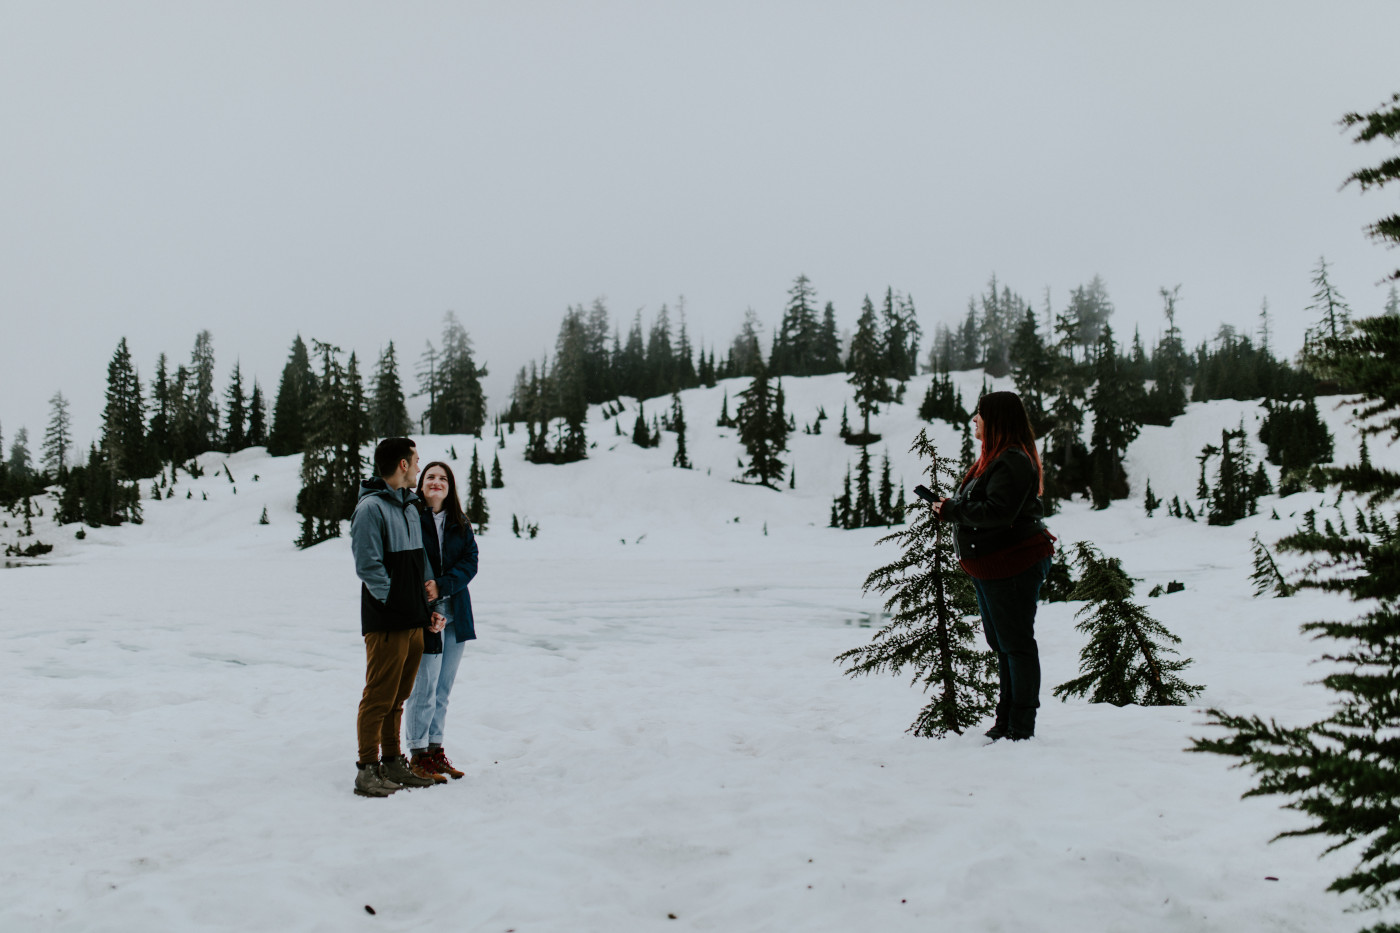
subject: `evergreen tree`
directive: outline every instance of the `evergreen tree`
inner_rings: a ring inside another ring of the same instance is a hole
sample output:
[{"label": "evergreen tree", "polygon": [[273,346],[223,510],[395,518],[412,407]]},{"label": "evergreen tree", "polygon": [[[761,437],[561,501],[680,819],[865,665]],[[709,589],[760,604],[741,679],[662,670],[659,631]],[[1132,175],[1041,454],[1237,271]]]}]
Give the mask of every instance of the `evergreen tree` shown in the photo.
[{"label": "evergreen tree", "polygon": [[897,295],[888,286],[882,309],[882,319],[885,350],[885,369],[889,376],[903,383],[918,372],[917,355],[920,332],[911,298],[903,295]]},{"label": "evergreen tree", "polygon": [[981,312],[980,319],[982,358],[983,367],[987,373],[995,377],[1001,377],[1010,373],[1010,356],[1015,323],[1014,316],[1020,300],[1016,300],[1014,308],[1008,288],[1005,303],[997,287],[997,279],[994,273],[988,284],[988,294],[981,297]]},{"label": "evergreen tree", "polygon": [[296,507],[303,520],[297,545],[304,548],[340,535],[340,522],[348,519],[353,511],[363,470],[361,447],[368,438],[368,417],[364,410],[363,395],[357,369],[347,369],[340,361],[340,348],[313,340],[321,365],[321,375],[315,382],[315,394],[306,418],[308,430],[301,471],[302,487],[297,496]]},{"label": "evergreen tree", "polygon": [[982,326],[977,311],[975,299],[969,297],[967,316],[960,326],[954,340],[958,362],[955,369],[966,370],[978,367],[984,359],[982,351]]},{"label": "evergreen tree", "polygon": [[864,300],[856,332],[852,339],[848,364],[848,381],[854,388],[855,400],[864,422],[860,443],[866,444],[878,439],[870,434],[870,415],[879,411],[878,404],[893,400],[887,381],[888,371],[883,339],[873,305],[867,295]]},{"label": "evergreen tree", "polygon": [[862,447],[857,467],[856,478],[855,500],[852,510],[852,527],[870,527],[880,524],[875,497],[871,489],[872,468],[870,460],[869,445]]},{"label": "evergreen tree", "polygon": [[244,449],[250,445],[247,423],[248,410],[243,389],[240,362],[236,361],[231,376],[230,383],[225,395],[226,429],[224,433],[224,449],[231,453]]},{"label": "evergreen tree", "polygon": [[[1211,723],[1224,729],[1226,736],[1195,740],[1193,750],[1228,755],[1255,773],[1258,782],[1245,796],[1281,795],[1288,801],[1284,805],[1309,817],[1309,826],[1283,832],[1281,836],[1321,835],[1332,838],[1329,850],[1360,843],[1358,866],[1329,885],[1330,891],[1360,893],[1364,907],[1376,907],[1400,900],[1400,774],[1396,769],[1396,735],[1400,725],[1400,593],[1400,542],[1391,529],[1347,537],[1317,531],[1314,514],[1308,513],[1302,529],[1278,542],[1279,549],[1313,556],[1309,568],[1296,586],[1344,594],[1360,605],[1361,614],[1352,620],[1311,622],[1303,627],[1331,649],[1322,657],[1333,669],[1321,682],[1335,695],[1331,713],[1315,723],[1294,727],[1211,709]],[[1321,337],[1318,358],[1324,361],[1321,376],[1355,386],[1362,398],[1357,416],[1364,434],[1394,436],[1400,424],[1400,318],[1384,316],[1356,321],[1352,332],[1339,338]],[[1360,465],[1318,468],[1340,491],[1367,496],[1372,504],[1400,499],[1400,475],[1381,467]],[[1377,931],[1394,929],[1384,924],[1370,928]]]},{"label": "evergreen tree", "polygon": [[643,383],[644,387],[638,397],[652,397],[670,392],[677,385],[675,353],[672,345],[668,307],[663,303],[649,333],[646,354],[646,377]]},{"label": "evergreen tree", "polygon": [[1047,510],[1053,510],[1053,502],[1070,499],[1073,494],[1088,494],[1091,488],[1092,474],[1089,453],[1082,440],[1088,386],[1092,376],[1090,365],[1075,361],[1074,351],[1078,344],[1081,329],[1079,320],[1068,312],[1056,316],[1055,332],[1057,336],[1056,353],[1050,383],[1055,395],[1050,412],[1043,457],[1045,492],[1044,499]]},{"label": "evergreen tree", "polygon": [[430,340],[425,342],[425,349],[420,355],[415,367],[415,375],[418,385],[418,391],[413,394],[414,398],[428,395],[429,403],[422,416],[420,424],[424,433],[432,433],[431,415],[437,408],[436,397],[440,382],[439,370],[440,354]]},{"label": "evergreen tree", "polygon": [[843,368],[841,343],[836,323],[834,304],[827,302],[824,309],[822,320],[818,331],[815,357],[816,361],[816,374],[828,374],[841,372]]},{"label": "evergreen tree", "polygon": [[[582,307],[565,314],[556,343],[556,357],[552,380],[553,400],[552,412],[557,412],[564,422],[562,438],[555,451],[554,461],[558,463],[576,462],[586,458],[588,445],[585,429],[588,403],[588,330]],[[669,337],[663,308],[661,335],[653,334],[653,339],[665,345],[665,353],[670,354]],[[665,366],[669,367],[673,364],[667,359]],[[668,375],[656,378],[672,378]]]},{"label": "evergreen tree", "polygon": [[970,417],[963,406],[960,392],[955,389],[949,373],[935,371],[918,412],[920,418],[925,421],[931,421],[936,418],[955,425],[964,423]]},{"label": "evergreen tree", "polygon": [[303,452],[307,445],[308,416],[317,393],[317,386],[306,345],[298,334],[293,341],[288,360],[284,367],[273,411],[273,420],[267,443],[268,453],[274,457]]},{"label": "evergreen tree", "polygon": [[106,400],[103,417],[102,446],[118,479],[134,479],[146,473],[145,420],[140,381],[128,350],[125,338],[121,338],[109,364]]},{"label": "evergreen tree", "polygon": [[1046,395],[1052,384],[1056,362],[1040,336],[1034,311],[1027,305],[1010,347],[1010,363],[1016,390],[1025,404],[1033,429],[1037,435],[1042,434],[1046,425]]},{"label": "evergreen tree", "polygon": [[1076,345],[1090,352],[1100,342],[1102,333],[1114,309],[1101,276],[1095,275],[1087,285],[1082,285],[1072,290],[1070,302],[1066,314],[1073,322],[1074,331],[1073,340]]},{"label": "evergreen tree", "polygon": [[469,482],[466,509],[466,517],[478,533],[485,531],[489,520],[489,512],[484,491],[487,485],[484,470],[481,465],[477,451],[474,445],[472,462],[469,472]]},{"label": "evergreen tree", "polygon": [[881,472],[877,507],[880,524],[894,524],[893,484],[891,474],[891,464],[887,450],[882,457]]},{"label": "evergreen tree", "polygon": [[[977,611],[970,579],[960,570],[952,548],[952,527],[937,520],[928,504],[920,500],[913,503],[914,517],[906,527],[882,538],[880,543],[896,542],[904,551],[896,560],[871,572],[864,588],[888,595],[884,608],[892,613],[888,624],[875,633],[870,644],[841,653],[836,659],[850,677],[889,671],[897,675],[912,669],[914,680],[934,695],[907,730],[918,736],[935,737],[962,733],[995,710],[995,663],[991,653],[978,647],[980,634],[969,620]],[[939,457],[925,430],[921,430],[910,450],[927,461],[927,484],[936,497],[952,490],[959,482],[951,461]]]},{"label": "evergreen tree", "polygon": [[434,382],[428,418],[434,434],[472,434],[480,437],[487,418],[485,397],[479,380],[490,373],[475,363],[471,340],[453,312],[448,310],[444,317],[442,341],[432,378]]},{"label": "evergreen tree", "polygon": [[166,355],[162,352],[158,357],[156,375],[151,387],[152,411],[146,434],[149,462],[157,466],[174,460],[174,425],[176,405]]},{"label": "evergreen tree", "polygon": [[1145,423],[1167,426],[1186,409],[1187,398],[1185,390],[1187,359],[1180,331],[1176,324],[1176,305],[1179,298],[1180,284],[1170,289],[1164,287],[1159,290],[1164,300],[1164,314],[1168,322],[1168,329],[1153,354],[1153,364],[1155,384],[1149,393],[1145,406],[1144,419]]},{"label": "evergreen tree", "polygon": [[399,377],[395,346],[391,339],[378,359],[374,379],[370,412],[370,423],[373,436],[381,438],[406,436],[412,432],[413,426],[407,411],[403,387]]},{"label": "evergreen tree", "polygon": [[789,430],[786,418],[780,407],[780,399],[771,392],[768,374],[760,358],[749,386],[738,395],[741,401],[736,413],[740,441],[744,444],[750,460],[743,476],[756,480],[761,485],[776,488],[774,481],[781,478],[787,466],[779,457],[786,450]]},{"label": "evergreen tree", "polygon": [[267,446],[266,406],[262,391],[258,382],[254,380],[248,411],[248,434],[247,441],[250,446]]},{"label": "evergreen tree", "polygon": [[759,335],[762,329],[756,314],[752,308],[747,308],[740,332],[733,341],[729,356],[727,376],[751,376],[762,363],[763,357],[759,339]]},{"label": "evergreen tree", "polygon": [[830,527],[848,529],[855,527],[853,520],[852,479],[849,464],[845,475],[842,493],[833,500]]},{"label": "evergreen tree", "polygon": [[1147,517],[1153,517],[1155,510],[1162,505],[1162,501],[1158,497],[1154,495],[1149,478],[1146,482],[1144,504]]},{"label": "evergreen tree", "polygon": [[[1334,450],[1333,436],[1321,419],[1314,399],[1310,397],[1298,401],[1286,402],[1265,401],[1266,413],[1260,427],[1258,437],[1265,446],[1267,460],[1281,468],[1282,486],[1286,484],[1296,491],[1302,488],[1301,478],[1313,466],[1331,462]],[[1286,494],[1281,487],[1280,494]]]},{"label": "evergreen tree", "polygon": [[815,374],[818,369],[818,346],[820,338],[820,327],[817,316],[815,291],[806,275],[798,275],[788,293],[788,299],[779,328],[775,334],[768,367],[772,375],[793,375],[802,376]]},{"label": "evergreen tree", "polygon": [[1183,706],[1205,688],[1185,683],[1177,674],[1192,663],[1190,659],[1171,658],[1180,639],[1147,614],[1144,607],[1130,601],[1135,583],[1122,569],[1118,558],[1108,558],[1087,542],[1077,542],[1075,561],[1081,575],[1071,599],[1088,601],[1076,614],[1077,630],[1091,638],[1080,654],[1080,676],[1056,687],[1052,693],[1063,700],[1071,696],[1087,696],[1091,703],[1107,702],[1114,705]]},{"label": "evergreen tree", "polygon": [[1267,546],[1260,539],[1256,533],[1251,540],[1251,550],[1253,557],[1253,567],[1250,578],[1254,586],[1254,596],[1259,597],[1270,591],[1274,597],[1287,597],[1292,595],[1293,590],[1278,567]]},{"label": "evergreen tree", "polygon": [[494,489],[504,488],[503,475],[498,452],[495,456],[491,473],[490,487]]},{"label": "evergreen tree", "polygon": [[645,417],[643,404],[639,403],[637,419],[634,424],[632,440],[635,445],[644,448],[650,448],[658,445],[659,439],[653,437]]},{"label": "evergreen tree", "polygon": [[1105,324],[1102,329],[1094,365],[1095,387],[1091,408],[1094,418],[1090,452],[1091,468],[1091,490],[1095,509],[1107,508],[1110,501],[1125,499],[1129,496],[1128,478],[1123,462],[1128,447],[1139,434],[1141,426],[1138,420],[1144,404],[1145,391],[1141,381],[1134,378],[1118,354],[1111,327]]},{"label": "evergreen tree", "polygon": [[737,422],[735,422],[729,414],[728,409],[727,388],[723,395],[722,406],[720,414],[716,422],[716,427],[737,427]]},{"label": "evergreen tree", "polygon": [[1313,356],[1319,343],[1324,340],[1336,341],[1348,335],[1351,330],[1351,310],[1340,293],[1330,281],[1325,257],[1320,257],[1317,267],[1314,271],[1312,281],[1315,289],[1311,303],[1306,308],[1317,316],[1315,322],[1305,333],[1303,356],[1305,360]]},{"label": "evergreen tree", "polygon": [[1210,446],[1203,449],[1203,467],[1209,451],[1219,455],[1219,461],[1216,484],[1205,495],[1208,525],[1229,525],[1257,511],[1258,483],[1249,451],[1245,432],[1242,426],[1235,431],[1222,430],[1222,443],[1218,449]]},{"label": "evergreen tree", "polygon": [[[211,333],[207,330],[201,330],[196,337],[191,359],[188,403],[191,417],[191,455],[219,448],[219,412],[215,397],[214,356]],[[119,462],[119,468],[125,466]]]},{"label": "evergreen tree", "polygon": [[677,388],[686,389],[698,387],[700,381],[694,357],[694,350],[688,337],[684,297],[680,296],[677,303],[679,323],[678,332],[674,355],[675,365],[675,380]]},{"label": "evergreen tree", "polygon": [[17,485],[27,484],[33,477],[34,473],[29,445],[27,428],[21,427],[16,432],[12,440],[8,463],[8,473],[11,481]]},{"label": "evergreen tree", "polygon": [[683,409],[678,392],[673,392],[671,397],[672,401],[671,420],[672,428],[677,434],[677,449],[673,459],[673,466],[685,469],[691,469],[691,464],[686,453],[686,426]]},{"label": "evergreen tree", "polygon": [[70,408],[69,402],[59,390],[50,398],[51,416],[42,447],[43,465],[46,472],[57,480],[62,481],[66,475],[69,451],[72,445],[72,434]]}]

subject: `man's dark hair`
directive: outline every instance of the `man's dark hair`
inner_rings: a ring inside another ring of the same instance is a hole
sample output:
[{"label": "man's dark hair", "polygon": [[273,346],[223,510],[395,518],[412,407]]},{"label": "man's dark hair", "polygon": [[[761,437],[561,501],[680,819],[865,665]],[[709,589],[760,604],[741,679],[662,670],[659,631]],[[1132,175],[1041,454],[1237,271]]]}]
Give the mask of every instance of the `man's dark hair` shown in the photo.
[{"label": "man's dark hair", "polygon": [[405,437],[390,437],[381,441],[375,449],[374,460],[377,473],[382,479],[396,474],[400,462],[410,460],[416,445],[412,439]]}]

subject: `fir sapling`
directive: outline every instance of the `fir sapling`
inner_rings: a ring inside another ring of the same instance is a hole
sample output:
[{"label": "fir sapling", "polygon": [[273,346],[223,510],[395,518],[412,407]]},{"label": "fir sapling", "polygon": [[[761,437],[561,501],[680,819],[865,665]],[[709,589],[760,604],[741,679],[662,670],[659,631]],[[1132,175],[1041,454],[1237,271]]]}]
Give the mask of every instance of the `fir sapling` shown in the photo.
[{"label": "fir sapling", "polygon": [[1076,630],[1090,637],[1080,654],[1080,675],[1056,687],[1052,694],[1064,700],[1071,696],[1087,696],[1090,702],[1106,702],[1114,705],[1183,706],[1205,688],[1188,684],[1176,675],[1193,662],[1188,658],[1174,658],[1176,651],[1171,646],[1181,641],[1147,613],[1144,607],[1131,601],[1134,582],[1122,569],[1119,559],[1106,557],[1088,542],[1077,542],[1075,548],[1075,563],[1082,574],[1071,598],[1088,602],[1076,614]]},{"label": "fir sapling", "polygon": [[1255,533],[1251,541],[1251,549],[1253,556],[1253,567],[1250,578],[1254,586],[1254,596],[1259,597],[1270,591],[1274,597],[1287,597],[1292,595],[1293,590],[1284,577],[1268,548]]},{"label": "fir sapling", "polygon": [[[863,589],[887,595],[884,607],[890,614],[889,623],[877,631],[868,645],[841,653],[835,660],[844,665],[847,676],[912,671],[912,681],[933,695],[907,730],[917,736],[936,737],[962,733],[994,712],[997,694],[995,657],[980,644],[980,635],[973,620],[978,610],[970,578],[961,571],[952,549],[953,527],[938,522],[929,504],[919,498],[909,507],[907,526],[880,539],[879,543],[893,542],[902,546],[902,552],[894,561],[871,572]],[[959,480],[955,462],[940,456],[922,429],[910,449],[926,461],[927,484],[936,498],[951,490]]]}]

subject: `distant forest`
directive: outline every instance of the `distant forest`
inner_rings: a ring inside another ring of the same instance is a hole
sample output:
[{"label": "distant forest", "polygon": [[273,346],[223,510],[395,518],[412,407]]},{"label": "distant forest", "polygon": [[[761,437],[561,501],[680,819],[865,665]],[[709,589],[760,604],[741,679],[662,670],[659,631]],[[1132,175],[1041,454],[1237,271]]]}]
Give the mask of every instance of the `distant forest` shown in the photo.
[{"label": "distant forest", "polygon": [[[272,455],[303,454],[303,545],[332,536],[353,507],[356,484],[364,472],[363,446],[380,437],[414,433],[459,434],[527,430],[527,459],[562,464],[587,457],[587,406],[603,404],[610,415],[622,411],[621,398],[651,399],[738,376],[755,380],[738,398],[733,423],[751,456],[747,477],[777,489],[785,473],[781,453],[795,423],[783,408],[781,378],[846,373],[859,426],[842,423],[842,437],[863,448],[874,440],[869,419],[884,404],[903,399],[906,381],[921,371],[935,376],[919,406],[921,417],[963,424],[976,401],[954,393],[949,373],[975,369],[1014,379],[1044,446],[1048,503],[1084,494],[1101,507],[1128,494],[1123,455],[1143,424],[1170,424],[1190,400],[1261,399],[1270,410],[1264,433],[1270,460],[1287,467],[1295,485],[1331,453],[1330,438],[1318,438],[1313,397],[1346,391],[1347,386],[1311,375],[1306,363],[1312,343],[1350,333],[1352,313],[1321,259],[1313,272],[1312,326],[1298,354],[1279,356],[1267,304],[1250,334],[1227,325],[1190,348],[1176,323],[1179,287],[1161,290],[1165,332],[1151,347],[1135,332],[1125,344],[1112,330],[1113,303],[1100,277],[1072,290],[1064,308],[1035,307],[993,276],[956,325],[936,324],[927,345],[912,297],[887,287],[877,302],[866,296],[852,334],[839,333],[833,303],[822,303],[806,275],[795,277],[771,339],[765,341],[759,316],[750,309],[727,347],[695,347],[688,333],[683,300],[644,324],[640,311],[622,333],[601,299],[565,310],[552,356],[521,366],[507,405],[490,417],[471,338],[450,311],[436,346],[431,340],[415,363],[413,396],[427,399],[420,421],[409,419],[399,351],[390,341],[365,379],[357,354],[316,340],[294,339],[271,406],[258,380],[248,380],[236,364],[224,390],[215,389],[213,336],[201,330],[186,364],[158,357],[153,379],[143,383],[124,337],[110,358],[100,440],[84,451],[73,448],[69,400],[59,391],[50,401],[51,418],[36,455],[26,428],[16,430],[0,468],[0,504],[11,509],[50,486],[61,485],[61,519],[97,526],[140,520],[142,498],[158,496],[199,453],[265,446]],[[856,490],[847,511],[832,522],[844,528],[894,521],[902,508],[855,506],[879,498]],[[632,438],[645,446],[685,421],[677,396],[663,418],[639,419]],[[1383,313],[1400,315],[1400,299],[1392,285]],[[148,495],[137,482],[155,478]],[[1229,437],[1216,453],[1229,455]]]}]

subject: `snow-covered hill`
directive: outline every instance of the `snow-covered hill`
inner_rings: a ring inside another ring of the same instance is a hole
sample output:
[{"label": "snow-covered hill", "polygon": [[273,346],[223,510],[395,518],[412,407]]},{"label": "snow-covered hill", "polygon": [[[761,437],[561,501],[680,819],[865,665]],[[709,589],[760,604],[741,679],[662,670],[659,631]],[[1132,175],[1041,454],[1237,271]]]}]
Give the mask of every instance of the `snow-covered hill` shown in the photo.
[{"label": "snow-covered hill", "polygon": [[[357,585],[344,539],[296,551],[298,458],[269,458],[260,450],[202,457],[203,478],[180,475],[174,497],[144,503],[144,524],[100,529],[54,528],[50,500],[35,532],[56,548],[35,566],[0,573],[0,704],[17,740],[0,776],[0,930],[25,930],[750,930],[1353,931],[1359,924],[1324,887],[1353,860],[1346,852],[1318,861],[1321,840],[1266,841],[1300,822],[1269,800],[1238,800],[1249,780],[1222,760],[1183,753],[1209,705],[1303,722],[1328,703],[1301,622],[1351,612],[1343,602],[1316,594],[1256,601],[1247,580],[1250,536],[1274,540],[1331,497],[1310,493],[1263,501],[1260,515],[1225,529],[1142,512],[1141,486],[1149,475],[1159,497],[1194,495],[1199,447],[1260,412],[1256,403],[1195,404],[1172,428],[1146,428],[1127,456],[1135,496],[1100,513],[1074,502],[1050,523],[1063,542],[1089,539],[1124,562],[1153,614],[1182,639],[1189,681],[1207,685],[1196,709],[1123,709],[1050,699],[1048,690],[1077,672],[1074,604],[1044,605],[1038,621],[1046,690],[1035,742],[984,747],[980,734],[938,741],[904,735],[923,697],[898,678],[846,680],[831,657],[866,640],[878,601],[859,590],[868,571],[891,556],[880,529],[827,529],[831,499],[858,453],[835,436],[850,388],[835,376],[783,381],[799,430],[789,441],[797,488],[778,491],[735,483],[742,451],[733,431],[714,427],[726,391],[732,414],[744,379],[683,393],[693,471],[673,469],[674,435],[648,451],[630,444],[635,403],[614,423],[591,411],[589,460],[564,467],[525,464],[522,431],[508,436],[473,595],[481,638],[468,647],[448,724],[448,751],[469,776],[453,784],[371,801],[352,796],[355,709],[363,677]],[[927,376],[872,423],[907,490],[921,468],[908,453]],[[494,439],[420,437],[423,461],[449,455],[464,482],[474,443],[489,470]],[[1345,462],[1358,446],[1345,413],[1321,405]],[[939,422],[930,433],[955,455],[959,429]],[[535,540],[510,535],[512,514],[541,527]],[[1175,579],[1186,591],[1147,601],[1147,589]],[[976,398],[981,373],[957,375],[965,400]],[[801,433],[821,406],[829,416],[819,436]],[[1377,447],[1373,459],[1400,462],[1394,451]]]}]

